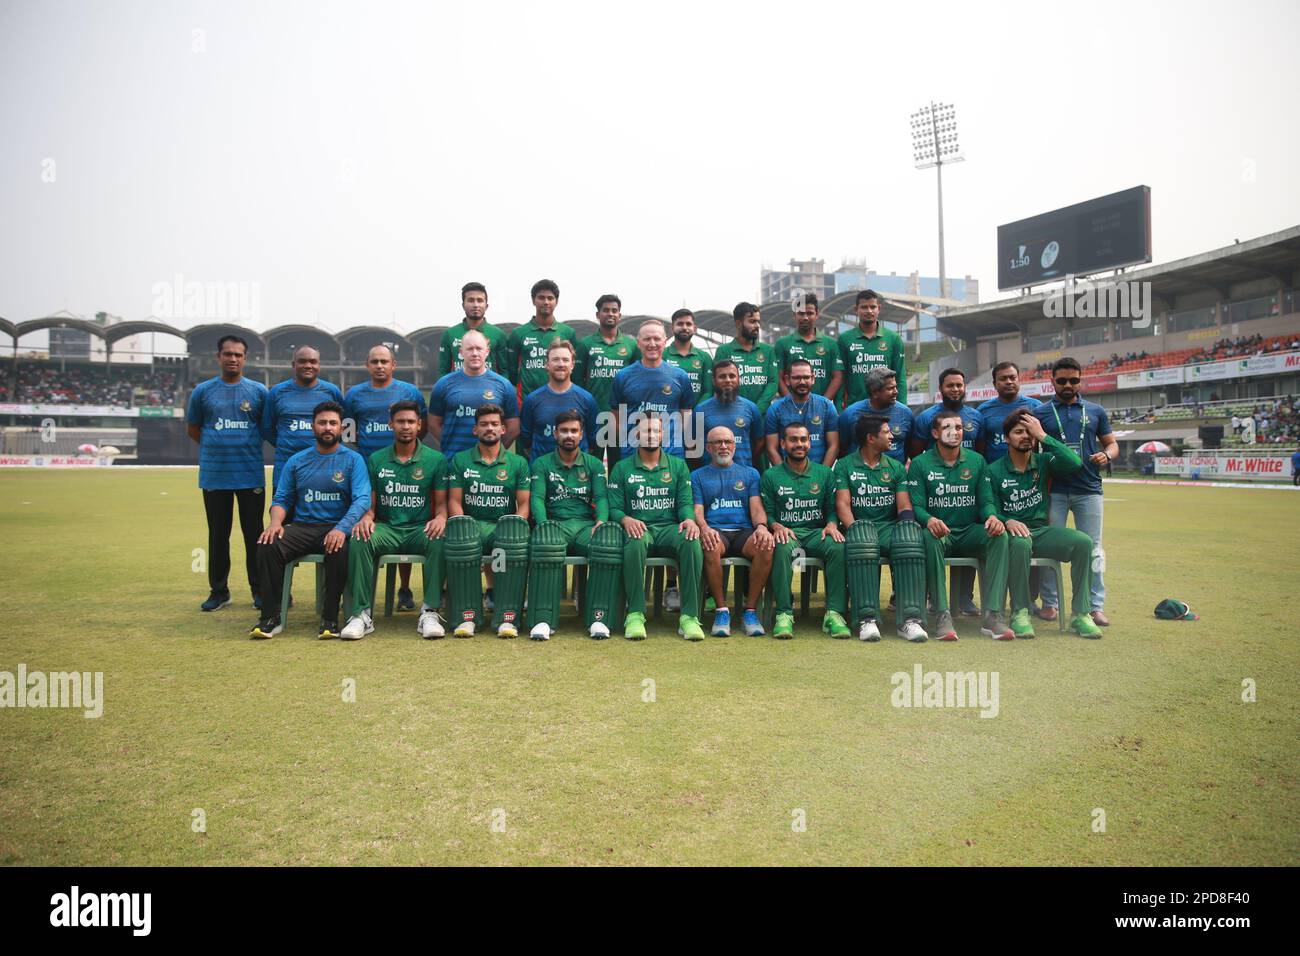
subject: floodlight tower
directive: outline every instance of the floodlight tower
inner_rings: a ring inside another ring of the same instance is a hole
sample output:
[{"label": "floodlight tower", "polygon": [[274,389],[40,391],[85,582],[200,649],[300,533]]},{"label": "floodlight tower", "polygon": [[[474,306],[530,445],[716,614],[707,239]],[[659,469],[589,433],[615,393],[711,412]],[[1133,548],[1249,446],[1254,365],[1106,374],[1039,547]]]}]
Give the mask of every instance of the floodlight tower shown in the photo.
[{"label": "floodlight tower", "polygon": [[936,168],[938,188],[938,219],[940,298],[947,298],[943,219],[942,166],[946,163],[960,162],[964,158],[960,154],[954,108],[952,104],[932,102],[911,115],[911,125],[916,169]]}]

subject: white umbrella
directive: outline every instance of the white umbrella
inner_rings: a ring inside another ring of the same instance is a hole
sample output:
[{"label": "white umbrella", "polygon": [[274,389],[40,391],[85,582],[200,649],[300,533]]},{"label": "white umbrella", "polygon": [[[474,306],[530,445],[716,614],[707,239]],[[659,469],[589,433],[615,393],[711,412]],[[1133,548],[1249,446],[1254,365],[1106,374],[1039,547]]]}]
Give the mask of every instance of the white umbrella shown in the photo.
[{"label": "white umbrella", "polygon": [[1162,442],[1152,440],[1144,443],[1136,449],[1137,453],[1158,454],[1169,453],[1171,450],[1170,446]]}]

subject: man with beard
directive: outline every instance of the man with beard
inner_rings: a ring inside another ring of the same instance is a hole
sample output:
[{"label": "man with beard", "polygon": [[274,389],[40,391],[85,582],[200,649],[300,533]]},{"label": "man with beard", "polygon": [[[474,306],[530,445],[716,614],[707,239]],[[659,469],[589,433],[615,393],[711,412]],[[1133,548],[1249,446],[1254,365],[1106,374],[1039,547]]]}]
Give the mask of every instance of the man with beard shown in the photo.
[{"label": "man with beard", "polygon": [[[1030,612],[1029,574],[1031,557],[1043,557],[1071,563],[1073,614],[1071,628],[1082,637],[1096,639],[1103,635],[1091,616],[1091,564],[1092,540],[1083,531],[1049,525],[1049,486],[1055,478],[1069,476],[1082,468],[1082,459],[1072,450],[1048,434],[1030,410],[1023,409],[1008,416],[1003,425],[1008,453],[989,467],[989,478],[1000,519],[1005,523],[1009,546],[1008,575],[1012,614],[1010,625],[1017,638],[1034,638]],[[1041,451],[1035,452],[1035,443],[1041,443]]]},{"label": "man with beard", "polygon": [[781,436],[784,461],[769,468],[763,475],[760,485],[764,509],[769,521],[775,544],[771,577],[776,614],[773,636],[778,639],[793,638],[793,611],[792,578],[796,550],[821,560],[825,567],[826,609],[821,629],[839,640],[852,635],[843,616],[846,611],[846,593],[844,573],[844,538],[836,525],[834,475],[830,468],[809,459],[810,444],[807,427],[800,422],[791,422],[785,426]]},{"label": "man with beard", "polygon": [[532,640],[548,640],[558,624],[565,572],[565,555],[572,554],[587,558],[590,572],[583,611],[590,638],[608,639],[611,625],[616,625],[622,598],[621,563],[625,537],[618,525],[610,523],[607,484],[602,461],[581,451],[583,415],[568,409],[555,416],[556,449],[536,459],[532,464],[530,507],[537,525],[531,539],[528,596]]},{"label": "man with beard", "polygon": [[367,464],[372,497],[370,507],[353,528],[348,560],[351,591],[350,617],[340,636],[346,640],[357,640],[374,631],[372,608],[378,559],[385,555],[423,555],[423,604],[415,630],[426,639],[443,637],[445,631],[436,610],[440,602],[443,579],[443,556],[442,539],[447,519],[446,460],[442,454],[419,442],[420,418],[418,406],[412,401],[395,402],[390,412],[395,439],[393,446],[374,452]]},{"label": "man with beard", "polygon": [[462,366],[460,342],[466,332],[474,330],[484,335],[488,343],[487,369],[498,370],[502,365],[502,354],[506,341],[506,335],[501,330],[487,322],[485,317],[488,309],[488,297],[485,286],[477,282],[469,282],[462,287],[462,308],[465,316],[461,322],[444,331],[439,341],[436,367],[439,378]]},{"label": "man with beard", "polygon": [[758,602],[771,571],[775,543],[767,527],[767,516],[762,504],[759,475],[756,469],[736,462],[734,456],[736,442],[733,432],[721,424],[707,432],[707,444],[711,462],[692,473],[691,481],[695,518],[700,534],[706,580],[716,608],[711,633],[715,636],[728,636],[730,632],[730,614],[723,585],[722,558],[741,557],[751,562],[742,622],[747,636],[762,636],[764,632],[758,613]]},{"label": "man with beard", "polygon": [[664,351],[664,360],[683,370],[689,378],[696,397],[697,404],[712,394],[712,359],[708,353],[692,344],[696,329],[693,311],[683,308],[674,312],[671,317],[672,339]]},{"label": "man with beard", "polygon": [[547,346],[557,337],[576,343],[576,335],[572,327],[558,321],[555,315],[559,297],[558,285],[548,278],[535,283],[530,292],[535,314],[529,321],[511,332],[504,350],[505,374],[518,388],[517,397],[520,404],[526,395],[544,385],[547,379],[545,364]]},{"label": "man with beard", "polygon": [[520,433],[520,416],[514,388],[504,377],[488,368],[489,340],[479,330],[470,330],[461,337],[459,346],[462,358],[461,367],[439,379],[431,389],[428,410],[428,431],[448,460],[458,453],[474,446],[474,417],[478,408],[485,404],[501,405],[505,416],[503,444],[509,446]]},{"label": "man with beard", "polygon": [[765,416],[766,448],[770,464],[781,463],[781,450],[778,446],[778,435],[783,433],[785,425],[794,422],[802,423],[808,431],[810,443],[809,456],[812,461],[831,467],[838,456],[839,442],[838,416],[834,403],[824,396],[813,393],[814,373],[811,363],[803,359],[796,359],[790,365],[787,374],[791,393],[773,402]]},{"label": "man with beard", "polygon": [[585,434],[596,434],[598,410],[594,397],[586,390],[572,383],[571,374],[576,352],[573,343],[557,338],[548,346],[547,355],[548,383],[525,397],[520,419],[519,450],[531,463],[556,449],[555,429],[556,417],[562,411],[577,410],[584,420],[584,433],[581,439],[581,450],[589,450]]},{"label": "man with beard", "polygon": [[[621,525],[627,536],[623,557],[623,576],[627,602],[624,636],[631,641],[646,638],[644,578],[647,558],[654,555],[677,559],[683,591],[678,632],[689,641],[703,640],[704,634],[698,617],[702,559],[699,532],[694,520],[690,473],[684,461],[662,449],[662,422],[657,415],[641,416],[636,427],[636,453],[622,458],[610,473],[608,485],[610,518]],[[647,353],[645,339],[639,338],[643,353]]]},{"label": "man with beard", "polygon": [[264,407],[261,425],[263,437],[275,447],[272,487],[277,486],[285,464],[292,455],[309,447],[314,443],[312,420],[312,410],[323,401],[343,402],[343,396],[338,387],[319,378],[320,354],[314,347],[302,346],[295,350],[292,361],[293,377],[277,384],[270,389]]},{"label": "man with beard", "polygon": [[865,385],[869,397],[847,407],[839,416],[840,441],[839,449],[842,456],[851,456],[860,445],[856,438],[856,422],[863,416],[885,417],[890,425],[891,445],[885,453],[902,464],[907,461],[907,443],[915,428],[913,414],[907,406],[897,400],[898,388],[896,373],[886,366],[877,366],[867,373]]},{"label": "man with beard", "polygon": [[1000,362],[993,369],[992,374],[997,396],[982,403],[975,409],[981,418],[980,437],[975,444],[975,450],[983,454],[990,465],[1007,454],[1008,446],[1003,429],[1004,422],[1013,413],[1023,408],[1033,409],[1041,404],[1037,399],[1021,395],[1018,379],[1019,370],[1015,362]]},{"label": "man with beard", "polygon": [[717,427],[725,427],[732,432],[735,441],[734,460],[738,464],[757,468],[765,448],[763,417],[753,402],[739,395],[740,375],[738,366],[731,359],[720,359],[712,365],[713,395],[696,407],[697,432],[706,435]]},{"label": "man with beard", "polygon": [[[365,461],[359,454],[341,445],[344,410],[337,402],[320,402],[313,412],[314,446],[292,456],[285,466],[273,500],[268,527],[260,534],[256,556],[260,590],[265,602],[260,619],[249,635],[255,639],[267,639],[282,631],[281,606],[285,566],[304,555],[323,553],[325,584],[319,638],[339,637],[338,610],[348,571],[348,535],[371,504],[371,489]],[[288,512],[293,512],[293,522],[285,524]]]},{"label": "man with beard", "polygon": [[906,488],[917,521],[925,527],[926,571],[927,586],[937,614],[936,635],[941,642],[958,640],[951,616],[945,584],[945,558],[952,557],[978,558],[981,562],[982,599],[984,607],[982,633],[997,640],[1011,640],[1015,636],[1002,617],[1001,608],[1007,582],[1007,540],[1003,523],[998,519],[984,458],[962,447],[963,425],[959,412],[944,407],[933,418],[931,426],[937,445],[913,459],[909,467]]},{"label": "man with beard", "polygon": [[[590,393],[596,402],[600,424],[613,421],[612,410],[612,390],[614,377],[619,371],[639,358],[635,339],[629,335],[618,333],[618,326],[621,319],[621,301],[617,295],[606,294],[599,297],[596,303],[596,317],[598,331],[579,340],[577,344],[577,358],[572,380]],[[618,459],[619,445],[611,430],[608,437],[602,437],[602,431],[588,429],[584,437],[596,456],[607,458],[610,468]]]},{"label": "man with beard", "polygon": [[857,293],[855,304],[858,327],[840,334],[838,341],[840,355],[848,385],[845,405],[861,401],[868,397],[865,387],[865,377],[874,367],[883,366],[894,370],[898,386],[898,401],[906,405],[907,395],[906,365],[902,339],[898,334],[884,327],[879,320],[881,304],[879,295],[871,289]]},{"label": "man with beard", "polygon": [[780,395],[790,394],[791,389],[787,378],[791,365],[795,360],[802,359],[810,363],[813,373],[812,392],[840,405],[836,400],[840,393],[843,380],[843,365],[837,340],[816,331],[820,305],[815,294],[801,293],[793,304],[797,332],[778,338],[774,348],[778,364],[783,376],[779,386]]},{"label": "man with beard", "polygon": [[777,394],[780,374],[774,350],[760,343],[761,326],[758,306],[742,301],[733,310],[736,332],[734,340],[719,346],[714,355],[715,364],[725,359],[734,360],[740,372],[740,394],[754,403],[763,415]]}]

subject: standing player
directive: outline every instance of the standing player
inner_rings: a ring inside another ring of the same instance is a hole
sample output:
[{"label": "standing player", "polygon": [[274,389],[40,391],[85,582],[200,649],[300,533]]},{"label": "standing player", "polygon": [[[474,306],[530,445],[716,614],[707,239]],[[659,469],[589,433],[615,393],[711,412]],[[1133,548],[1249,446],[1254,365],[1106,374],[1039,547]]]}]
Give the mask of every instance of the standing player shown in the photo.
[{"label": "standing player", "polygon": [[747,302],[741,302],[733,310],[736,333],[734,340],[717,347],[714,356],[715,364],[725,359],[734,360],[740,371],[740,395],[754,402],[763,415],[778,393],[780,373],[773,348],[760,344],[761,325],[759,307]]},{"label": "standing player", "polygon": [[1007,540],[1002,522],[998,519],[983,457],[962,447],[963,425],[959,412],[944,408],[934,416],[931,425],[937,445],[911,460],[907,477],[907,491],[917,521],[925,527],[926,571],[927,586],[937,614],[936,632],[938,641],[958,640],[952,621],[945,582],[945,559],[949,557],[972,557],[980,559],[984,617],[982,633],[997,640],[1011,640],[1015,636],[1002,617],[1001,609],[1007,581]]},{"label": "standing player", "polygon": [[[698,616],[702,558],[698,527],[694,521],[690,473],[682,458],[668,454],[662,447],[663,423],[657,416],[640,417],[636,430],[636,453],[622,457],[609,476],[608,489],[611,520],[620,524],[627,537],[623,555],[623,574],[627,605],[623,636],[632,641],[646,638],[644,576],[647,556],[662,556],[677,559],[683,591],[678,632],[692,642],[705,638]],[[645,340],[638,338],[644,352]]]},{"label": "standing player", "polygon": [[441,454],[419,441],[421,418],[417,403],[405,400],[394,403],[390,413],[395,439],[393,446],[375,452],[368,461],[368,474],[371,488],[371,505],[353,528],[348,561],[351,601],[350,618],[340,634],[343,639],[357,640],[374,631],[372,608],[378,559],[385,555],[423,555],[423,606],[415,629],[424,639],[441,638],[445,632],[436,610],[440,602],[443,578],[443,556],[442,539],[447,519],[446,459]]},{"label": "standing player", "polygon": [[711,395],[713,389],[711,372],[713,360],[708,353],[693,345],[693,337],[696,331],[694,315],[689,309],[682,308],[674,312],[671,318],[672,338],[663,355],[665,361],[683,370],[690,380],[697,404]]},{"label": "standing player", "polygon": [[734,457],[736,442],[734,435],[726,426],[717,426],[708,433],[706,442],[712,461],[691,474],[695,520],[700,532],[705,577],[716,608],[711,633],[715,636],[730,636],[730,614],[723,585],[722,558],[743,557],[751,562],[742,622],[747,636],[761,636],[765,633],[758,615],[758,601],[770,576],[775,542],[767,527],[767,516],[761,499],[759,474],[753,467],[736,463]]},{"label": "standing player", "polygon": [[841,455],[848,456],[861,445],[856,439],[856,422],[863,416],[885,417],[890,425],[891,444],[885,453],[903,464],[907,459],[906,447],[909,437],[913,434],[915,426],[913,415],[909,408],[897,400],[898,390],[896,372],[885,366],[877,366],[867,373],[865,382],[868,398],[848,406],[839,416],[840,441],[839,446]]},{"label": "standing player", "polygon": [[532,462],[556,449],[555,425],[559,412],[576,409],[582,417],[584,425],[581,447],[584,452],[588,450],[587,434],[596,435],[598,408],[592,393],[572,383],[571,375],[576,353],[573,343],[562,339],[555,339],[548,345],[546,363],[549,382],[525,397],[520,418],[519,451]]},{"label": "standing player", "polygon": [[925,598],[925,546],[920,528],[916,523],[906,488],[906,470],[901,462],[887,455],[893,442],[889,423],[884,417],[870,415],[859,417],[855,426],[857,452],[839,460],[835,465],[836,513],[845,531],[847,576],[854,621],[862,641],[879,641],[879,600],[881,560],[888,557],[900,602],[897,633],[908,641],[923,642],[928,638],[923,626]]},{"label": "standing player", "polygon": [[1037,399],[1021,395],[1018,379],[1019,369],[1015,363],[1007,361],[994,366],[992,373],[997,396],[982,403],[976,409],[981,419],[980,436],[975,445],[975,450],[983,454],[987,461],[992,464],[1007,454],[1008,446],[1003,429],[1004,422],[1014,412],[1024,408],[1033,409],[1041,404]]},{"label": "standing player", "polygon": [[834,464],[838,456],[840,436],[837,411],[833,402],[824,396],[813,393],[814,372],[810,362],[804,359],[795,359],[790,364],[787,375],[791,390],[790,394],[773,402],[765,415],[766,449],[771,464],[779,464],[782,458],[781,450],[778,446],[778,436],[784,433],[784,425],[794,422],[802,423],[808,431],[810,443],[808,457],[829,467]]},{"label": "standing player", "polygon": [[460,340],[461,368],[439,379],[431,389],[428,410],[428,430],[448,461],[456,454],[474,446],[474,417],[478,408],[486,403],[500,405],[504,410],[505,419],[502,445],[509,446],[520,432],[520,417],[514,388],[505,378],[487,367],[487,357],[490,350],[488,338],[476,330],[470,330]]},{"label": "standing player", "polygon": [[488,343],[487,368],[494,370],[502,368],[502,354],[506,341],[506,335],[501,330],[487,322],[485,317],[488,309],[488,296],[484,285],[477,282],[468,282],[461,289],[464,320],[443,332],[438,343],[437,370],[439,378],[462,366],[460,343],[466,332],[474,330],[484,335]]},{"label": "standing player", "polygon": [[792,576],[796,549],[821,560],[825,566],[826,610],[821,629],[837,639],[848,638],[851,633],[845,621],[846,597],[844,570],[844,538],[838,528],[835,515],[834,475],[830,468],[809,459],[810,444],[807,427],[799,422],[791,422],[784,427],[781,438],[785,461],[766,470],[761,481],[761,494],[775,543],[771,580],[776,604],[776,615],[773,636],[779,639],[793,638],[793,611]]},{"label": "standing player", "polygon": [[321,401],[332,401],[342,404],[344,398],[338,387],[319,378],[320,352],[309,346],[302,346],[295,350],[292,362],[294,377],[279,383],[270,389],[265,403],[261,425],[264,439],[275,447],[272,487],[278,486],[279,477],[288,458],[313,444],[312,411]]},{"label": "standing player", "polygon": [[848,385],[844,401],[846,405],[866,399],[865,376],[874,368],[882,365],[894,370],[898,387],[898,401],[906,405],[907,395],[907,377],[903,343],[899,335],[883,326],[879,320],[881,304],[879,295],[870,289],[857,293],[855,304],[859,327],[840,334],[838,341],[841,359]]},{"label": "standing player", "polygon": [[753,402],[739,395],[740,379],[738,366],[730,359],[722,359],[712,365],[713,395],[696,406],[697,433],[706,435],[717,427],[725,427],[732,432],[735,441],[734,460],[737,464],[757,468],[765,448],[763,416]]},{"label": "standing player", "polygon": [[[604,294],[596,302],[598,332],[583,338],[577,342],[577,360],[572,380],[590,393],[596,401],[601,424],[610,421],[612,434],[612,394],[613,380],[618,371],[638,358],[636,342],[632,337],[618,332],[618,325],[621,319],[621,300],[614,294]],[[619,445],[615,437],[603,437],[604,432],[589,430],[584,436],[596,457],[608,459],[610,467],[618,460]]]},{"label": "standing player", "polygon": [[471,637],[482,618],[483,600],[480,571],[482,554],[493,554],[488,574],[497,588],[495,595],[499,638],[517,638],[517,625],[526,583],[530,503],[530,469],[525,459],[503,448],[503,411],[499,405],[483,404],[475,411],[475,446],[455,454],[449,465],[448,519],[444,547],[451,619],[458,621],[454,637]]},{"label": "standing player", "polygon": [[[1017,638],[1034,638],[1030,610],[1029,574],[1031,557],[1043,557],[1070,562],[1073,604],[1072,629],[1082,637],[1096,639],[1103,635],[1090,615],[1092,540],[1081,531],[1049,525],[1049,485],[1054,479],[1075,473],[1083,466],[1079,455],[1046,433],[1040,421],[1027,409],[1009,415],[1003,425],[1008,453],[989,467],[989,478],[1000,518],[1006,524],[1009,552],[1008,584],[1011,597],[1011,627]],[[1042,452],[1034,452],[1035,442],[1042,444]]]},{"label": "standing player", "polygon": [[263,384],[242,377],[248,344],[238,336],[226,335],[216,345],[221,374],[197,385],[187,403],[187,435],[199,445],[199,479],[208,529],[208,573],[210,592],[200,610],[212,612],[231,603],[228,579],[231,562],[229,541],[233,523],[233,510],[237,502],[240,526],[246,553],[246,572],[255,608],[262,609],[255,562],[256,546],[261,531],[265,481],[260,427],[268,391]]},{"label": "standing player", "polygon": [[835,401],[840,394],[844,375],[838,342],[829,336],[817,332],[819,306],[816,294],[800,293],[793,304],[797,332],[778,338],[774,350],[782,376],[779,386],[780,395],[790,394],[790,385],[786,379],[792,362],[800,358],[809,362],[813,372],[812,393],[826,397],[842,408],[842,403]]},{"label": "standing player", "polygon": [[[270,513],[270,523],[258,539],[257,564],[261,590],[266,602],[260,619],[249,635],[255,639],[267,639],[282,631],[281,606],[285,566],[304,555],[323,553],[325,584],[319,638],[339,637],[338,611],[348,572],[348,535],[370,505],[371,490],[365,462],[359,454],[341,445],[344,410],[337,402],[320,402],[313,413],[314,446],[291,456],[284,469]],[[292,523],[284,524],[290,510],[293,515]]]},{"label": "standing player", "polygon": [[583,437],[583,416],[574,410],[564,410],[555,417],[556,449],[536,459],[532,464],[530,507],[537,526],[532,536],[528,583],[530,636],[534,640],[548,640],[558,624],[565,572],[565,554],[587,557],[590,570],[583,611],[590,638],[608,639],[611,626],[616,626],[622,598],[621,565],[625,538],[620,527],[610,522],[606,479],[603,462],[579,448]]},{"label": "standing player", "polygon": [[[1105,560],[1102,546],[1103,496],[1100,469],[1119,456],[1119,448],[1105,410],[1099,405],[1083,400],[1079,391],[1082,375],[1080,364],[1072,358],[1064,357],[1054,363],[1051,371],[1055,398],[1031,411],[1042,423],[1046,432],[1072,449],[1083,461],[1082,469],[1053,481],[1051,492],[1050,521],[1053,526],[1066,527],[1068,514],[1073,514],[1075,527],[1089,536],[1093,543],[1093,566],[1091,586],[1092,620],[1101,627],[1110,626],[1104,610],[1105,590],[1103,576]],[[1039,579],[1043,605],[1039,616],[1045,620],[1055,620],[1058,613],[1057,583],[1052,572],[1044,569]]]},{"label": "standing player", "polygon": [[506,377],[517,386],[517,398],[521,404],[523,397],[545,384],[547,377],[545,366],[547,348],[552,340],[557,337],[576,343],[576,334],[572,328],[556,319],[555,312],[559,297],[558,285],[550,279],[543,279],[532,285],[531,296],[535,314],[529,321],[511,332],[505,347]]}]

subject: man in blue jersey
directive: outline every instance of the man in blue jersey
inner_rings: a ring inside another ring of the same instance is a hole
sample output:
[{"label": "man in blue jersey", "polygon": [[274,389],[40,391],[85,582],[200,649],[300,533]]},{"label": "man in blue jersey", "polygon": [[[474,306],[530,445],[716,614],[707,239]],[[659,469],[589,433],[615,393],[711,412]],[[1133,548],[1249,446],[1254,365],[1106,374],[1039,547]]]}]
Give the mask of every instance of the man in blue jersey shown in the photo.
[{"label": "man in blue jersey", "polygon": [[500,441],[503,448],[514,442],[519,433],[520,419],[515,389],[504,376],[488,368],[489,341],[480,331],[472,330],[465,333],[460,342],[461,367],[438,380],[431,390],[428,408],[428,426],[430,435],[439,443],[439,448],[448,462],[457,453],[476,446],[478,440],[474,435],[475,414],[480,405],[500,405],[504,411],[504,432]]},{"label": "man in blue jersey", "polygon": [[992,372],[993,382],[998,394],[982,403],[976,409],[981,417],[981,434],[975,445],[975,450],[982,453],[990,464],[1005,456],[1009,450],[1003,427],[1006,417],[1019,409],[1026,408],[1031,410],[1041,404],[1037,399],[1021,395],[1018,379],[1019,369],[1015,362],[1005,361],[995,366]]},{"label": "man in blue jersey", "polygon": [[293,377],[277,384],[270,389],[262,417],[261,426],[264,439],[275,447],[275,459],[271,487],[276,488],[285,464],[292,455],[309,447],[314,443],[312,424],[312,410],[323,401],[334,401],[342,404],[343,396],[338,387],[319,378],[320,366],[320,352],[313,347],[302,346],[295,350],[292,361]]},{"label": "man in blue jersey", "polygon": [[759,474],[753,467],[736,463],[734,457],[736,442],[734,433],[723,424],[707,432],[707,446],[711,461],[691,474],[691,483],[695,520],[700,532],[705,578],[716,607],[711,633],[715,636],[728,636],[730,632],[730,614],[723,585],[722,561],[723,557],[743,557],[751,562],[742,621],[747,636],[761,636],[765,633],[758,615],[758,602],[771,572],[775,543],[767,526],[768,518],[761,499]]},{"label": "man in blue jersey", "polygon": [[228,335],[221,338],[216,349],[222,374],[199,384],[190,395],[187,407],[187,433],[199,446],[199,484],[203,497],[208,529],[208,573],[210,593],[200,609],[212,612],[231,603],[228,579],[231,562],[229,541],[233,523],[233,509],[238,502],[240,527],[245,546],[246,570],[255,608],[261,608],[255,562],[256,542],[261,531],[265,481],[260,425],[267,396],[266,386],[242,377],[248,344],[238,336]]},{"label": "man in blue jersey", "polygon": [[756,404],[740,395],[740,371],[736,363],[729,359],[721,359],[712,368],[713,395],[697,405],[695,411],[699,432],[706,435],[716,427],[725,426],[732,432],[735,443],[733,459],[737,464],[756,468],[765,448],[763,417]]},{"label": "man in blue jersey", "polygon": [[790,393],[770,404],[765,416],[766,450],[769,461],[774,465],[780,464],[783,458],[778,442],[786,424],[797,421],[807,427],[810,444],[808,460],[832,467],[838,457],[839,433],[838,414],[832,400],[813,392],[814,374],[812,363],[805,359],[793,359],[788,366],[786,377]]},{"label": "man in blue jersey", "polygon": [[[344,402],[345,418],[352,421],[355,449],[366,461],[374,452],[393,445],[394,436],[390,420],[390,408],[396,401],[416,401],[423,422],[426,412],[425,400],[414,384],[395,379],[396,356],[388,345],[377,345],[369,350],[366,365],[370,380],[348,388]],[[415,610],[414,597],[409,586],[411,565],[400,565],[400,585],[397,605],[398,611],[411,611]]]},{"label": "man in blue jersey", "polygon": [[915,427],[913,415],[909,408],[897,400],[898,392],[897,373],[889,366],[877,365],[866,374],[865,388],[869,397],[848,406],[839,416],[840,443],[839,452],[842,458],[854,454],[860,443],[856,442],[855,429],[857,420],[864,415],[876,416],[886,418],[890,426],[892,445],[885,454],[905,464],[907,460],[907,443]]},{"label": "man in blue jersey", "polygon": [[547,347],[546,362],[548,382],[525,397],[520,417],[519,450],[531,463],[557,449],[555,426],[556,416],[565,411],[575,410],[582,416],[583,434],[580,440],[580,450],[586,452],[590,450],[586,435],[597,435],[597,401],[590,392],[572,382],[571,377],[576,357],[576,349],[571,341],[555,337]]},{"label": "man in blue jersey", "polygon": [[[344,411],[338,403],[329,401],[320,403],[313,411],[314,446],[292,456],[287,462],[273,500],[269,525],[258,539],[257,564],[261,588],[266,603],[260,619],[249,634],[254,639],[268,639],[283,630],[280,609],[285,565],[305,555],[323,553],[325,584],[319,638],[339,637],[338,612],[348,570],[348,536],[358,521],[367,511],[371,502],[371,487],[366,462],[359,454],[341,445]],[[285,524],[288,510],[293,509],[293,522]]]}]

